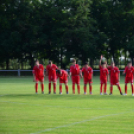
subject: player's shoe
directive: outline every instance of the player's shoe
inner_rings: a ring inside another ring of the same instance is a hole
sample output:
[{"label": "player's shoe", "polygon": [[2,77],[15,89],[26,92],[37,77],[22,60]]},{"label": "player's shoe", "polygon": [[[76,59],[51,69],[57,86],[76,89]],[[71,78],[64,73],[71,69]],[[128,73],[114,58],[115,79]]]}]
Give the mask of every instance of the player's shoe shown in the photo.
[{"label": "player's shoe", "polygon": [[106,93],[104,93],[104,95],[109,95]]},{"label": "player's shoe", "polygon": [[92,95],[92,92],[90,92],[90,95]]},{"label": "player's shoe", "polygon": [[66,92],[66,94],[69,94],[69,92]]},{"label": "player's shoe", "polygon": [[111,95],[112,95],[112,93],[108,94]]},{"label": "player's shoe", "polygon": [[56,94],[56,92],[53,93]]},{"label": "player's shoe", "polygon": [[84,96],[85,95],[88,93],[84,92]]},{"label": "player's shoe", "polygon": [[38,92],[34,93],[37,94],[38,94]]},{"label": "player's shoe", "polygon": [[120,95],[124,95],[123,94],[121,91]]},{"label": "player's shoe", "polygon": [[100,95],[103,95],[101,92]]},{"label": "player's shoe", "polygon": [[58,93],[62,95],[62,92],[60,92]]},{"label": "player's shoe", "polygon": [[44,94],[44,92],[41,93]]},{"label": "player's shoe", "polygon": [[134,96],[134,94],[131,95]]},{"label": "player's shoe", "polygon": [[124,95],[126,96],[128,94],[125,93]]},{"label": "player's shoe", "polygon": [[51,92],[48,93],[51,94]]}]

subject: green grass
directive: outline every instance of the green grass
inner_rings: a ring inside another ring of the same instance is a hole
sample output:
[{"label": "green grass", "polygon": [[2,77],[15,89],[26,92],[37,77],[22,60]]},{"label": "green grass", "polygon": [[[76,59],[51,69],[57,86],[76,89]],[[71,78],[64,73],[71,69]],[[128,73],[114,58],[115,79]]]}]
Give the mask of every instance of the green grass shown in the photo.
[{"label": "green grass", "polygon": [[[45,82],[45,94],[43,95],[41,94],[41,90],[39,85],[39,93],[37,96],[34,92],[34,85],[32,77],[23,77],[19,78],[15,77],[0,77],[0,134],[28,134],[32,133],[37,134],[43,133],[50,134],[134,134],[134,97],[131,96],[131,92],[130,85],[128,87],[128,96],[120,96],[118,91],[116,87],[114,87],[113,96],[100,96],[99,93],[100,82],[99,81],[99,77],[94,77],[93,84],[93,95],[83,95],[83,82],[81,82],[81,95],[75,94],[77,95],[72,95],[71,82],[69,82],[69,95],[65,95],[65,90],[63,87],[63,95],[58,95],[59,89],[57,86],[57,95],[48,95],[48,89],[47,82]],[[124,93],[124,76],[121,79],[121,86]],[[108,85],[108,93],[109,91],[109,83]]]}]

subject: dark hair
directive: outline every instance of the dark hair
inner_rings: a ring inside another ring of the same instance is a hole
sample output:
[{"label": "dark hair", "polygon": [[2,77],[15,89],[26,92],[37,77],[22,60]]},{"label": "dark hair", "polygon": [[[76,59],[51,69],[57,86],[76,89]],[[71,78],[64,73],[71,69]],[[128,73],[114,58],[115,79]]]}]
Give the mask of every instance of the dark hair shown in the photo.
[{"label": "dark hair", "polygon": [[60,74],[60,70],[56,70],[57,73]]},{"label": "dark hair", "polygon": [[88,65],[88,62],[85,62],[85,65]]},{"label": "dark hair", "polygon": [[128,64],[132,64],[131,60],[130,62],[129,60]]},{"label": "dark hair", "polygon": [[51,62],[53,61],[49,60],[49,64],[53,63]]},{"label": "dark hair", "polygon": [[106,64],[106,62],[101,62],[102,65]]},{"label": "dark hair", "polygon": [[40,61],[37,59],[36,58],[35,63]]}]

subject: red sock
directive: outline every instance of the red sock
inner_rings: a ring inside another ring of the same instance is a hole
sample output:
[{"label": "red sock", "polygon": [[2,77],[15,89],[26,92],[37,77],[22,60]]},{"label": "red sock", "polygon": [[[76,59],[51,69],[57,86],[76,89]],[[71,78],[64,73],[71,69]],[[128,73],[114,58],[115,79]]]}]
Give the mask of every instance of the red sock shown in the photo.
[{"label": "red sock", "polygon": [[60,93],[62,93],[62,85],[59,86]]},{"label": "red sock", "polygon": [[110,93],[113,93],[113,86],[111,86],[110,89]]},{"label": "red sock", "polygon": [[68,92],[68,85],[65,85],[66,91],[67,94]]},{"label": "red sock", "polygon": [[75,84],[72,85],[73,94],[75,94]]},{"label": "red sock", "polygon": [[87,87],[88,86],[84,85],[84,93],[88,92],[87,91]]},{"label": "red sock", "polygon": [[107,91],[107,84],[105,84],[104,87],[104,93],[108,92]]},{"label": "red sock", "polygon": [[41,87],[43,93],[44,91],[44,84],[41,84]]},{"label": "red sock", "polygon": [[125,92],[127,95],[127,85],[125,85]]},{"label": "red sock", "polygon": [[36,83],[35,86],[35,91],[37,94],[38,90],[38,83]]},{"label": "red sock", "polygon": [[92,85],[90,85],[90,93],[92,93]]},{"label": "red sock", "polygon": [[121,94],[121,91],[122,93],[120,85],[118,85],[118,88]]},{"label": "red sock", "polygon": [[131,86],[132,90],[132,95],[134,92],[133,83]]},{"label": "red sock", "polygon": [[49,92],[51,92],[51,83],[49,83]]},{"label": "red sock", "polygon": [[103,84],[101,83],[100,89],[100,93],[102,93],[102,88]]},{"label": "red sock", "polygon": [[56,83],[53,83],[54,94],[55,92],[56,94]]},{"label": "red sock", "polygon": [[77,85],[78,94],[80,94],[80,85]]}]

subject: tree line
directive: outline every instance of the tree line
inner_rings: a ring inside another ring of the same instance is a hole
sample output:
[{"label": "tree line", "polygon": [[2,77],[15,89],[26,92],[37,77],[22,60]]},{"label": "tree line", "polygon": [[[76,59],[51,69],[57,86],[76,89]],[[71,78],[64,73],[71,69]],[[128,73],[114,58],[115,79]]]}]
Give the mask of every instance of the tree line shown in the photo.
[{"label": "tree line", "polygon": [[17,59],[20,64],[28,60],[31,67],[32,68],[34,64],[34,60],[37,59],[41,60],[44,59],[50,59],[52,60],[63,68],[70,62],[70,58],[75,58],[81,60],[83,65],[84,62],[89,60],[91,65],[94,65],[94,60],[99,58],[102,53],[107,59],[113,58],[116,63],[123,54],[126,60],[127,56],[132,59],[134,58],[134,44],[134,4],[133,0],[11,0],[1,0],[0,3],[0,63],[6,65],[6,69],[9,69],[10,59]]}]

